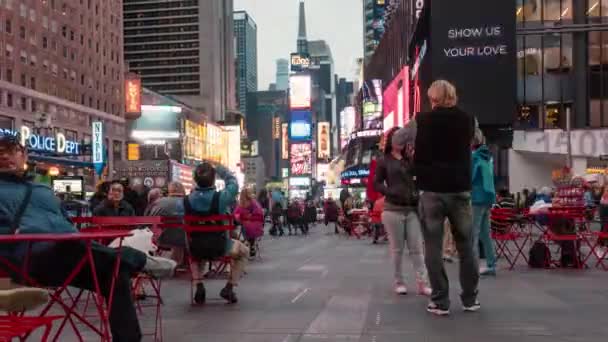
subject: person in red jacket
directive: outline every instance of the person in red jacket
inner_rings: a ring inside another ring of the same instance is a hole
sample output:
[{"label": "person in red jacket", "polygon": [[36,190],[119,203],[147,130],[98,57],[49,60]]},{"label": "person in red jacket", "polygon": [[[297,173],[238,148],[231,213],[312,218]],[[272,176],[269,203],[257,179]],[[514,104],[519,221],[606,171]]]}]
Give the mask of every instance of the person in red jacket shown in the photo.
[{"label": "person in red jacket", "polygon": [[374,238],[373,243],[376,244],[379,238],[382,234],[383,227],[382,222],[382,214],[384,206],[384,197],[381,197],[375,201],[370,215],[371,221],[374,231]]}]

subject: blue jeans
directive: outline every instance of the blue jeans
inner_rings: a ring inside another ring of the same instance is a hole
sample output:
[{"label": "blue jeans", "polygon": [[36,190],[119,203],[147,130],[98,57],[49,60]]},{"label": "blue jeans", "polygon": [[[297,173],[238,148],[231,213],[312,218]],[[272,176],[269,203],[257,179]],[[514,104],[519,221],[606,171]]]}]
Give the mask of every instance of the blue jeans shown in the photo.
[{"label": "blue jeans", "polygon": [[492,270],[496,270],[496,257],[493,242],[490,233],[490,213],[491,207],[482,205],[473,205],[473,220],[472,243],[474,255],[479,260],[479,243],[480,239],[483,248],[488,269]]},{"label": "blue jeans", "polygon": [[419,208],[425,245],[425,260],[432,289],[431,300],[441,308],[446,309],[450,308],[449,289],[449,281],[444,267],[443,254],[444,224],[445,218],[449,219],[459,257],[460,267],[461,300],[464,306],[474,305],[477,297],[479,277],[478,260],[474,257],[472,244],[472,219],[471,196],[470,192],[454,193],[437,193],[424,191],[420,196]]}]

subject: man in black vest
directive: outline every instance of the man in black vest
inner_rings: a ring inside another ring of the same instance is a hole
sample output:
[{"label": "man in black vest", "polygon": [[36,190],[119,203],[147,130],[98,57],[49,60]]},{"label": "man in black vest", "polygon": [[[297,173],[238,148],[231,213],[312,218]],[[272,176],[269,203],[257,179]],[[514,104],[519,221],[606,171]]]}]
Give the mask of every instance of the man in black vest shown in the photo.
[{"label": "man in black vest", "polygon": [[430,113],[421,113],[410,125],[410,139],[415,139],[415,168],[420,196],[419,210],[423,226],[423,233],[425,241],[425,259],[433,292],[427,311],[437,315],[448,315],[450,306],[449,291],[449,282],[444,267],[442,253],[445,219],[449,218],[460,261],[460,279],[462,290],[461,298],[464,311],[471,312],[479,310],[481,306],[477,300],[479,274],[478,263],[473,253],[472,244],[472,209],[471,200],[472,178],[471,144],[473,140],[476,124],[475,117],[457,108],[457,97],[455,87],[447,81],[440,80],[433,83],[429,89],[428,94],[432,109]]}]

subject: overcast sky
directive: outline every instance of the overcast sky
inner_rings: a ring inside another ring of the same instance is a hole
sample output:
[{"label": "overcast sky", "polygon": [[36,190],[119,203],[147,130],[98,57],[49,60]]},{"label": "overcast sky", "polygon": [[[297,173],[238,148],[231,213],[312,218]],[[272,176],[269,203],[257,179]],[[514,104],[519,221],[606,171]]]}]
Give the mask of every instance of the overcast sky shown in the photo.
[{"label": "overcast sky", "polygon": [[[332,51],[335,67],[335,72],[341,77],[345,77],[351,80],[355,78],[356,66],[355,59],[363,56],[363,23],[362,4],[361,0],[305,0],[306,7],[307,33],[309,40],[323,39],[327,41]],[[267,90],[269,83],[275,82],[276,58],[289,58],[289,54],[296,50],[298,10],[300,0],[234,0],[234,10],[246,10],[256,21],[258,29],[258,89]]]}]

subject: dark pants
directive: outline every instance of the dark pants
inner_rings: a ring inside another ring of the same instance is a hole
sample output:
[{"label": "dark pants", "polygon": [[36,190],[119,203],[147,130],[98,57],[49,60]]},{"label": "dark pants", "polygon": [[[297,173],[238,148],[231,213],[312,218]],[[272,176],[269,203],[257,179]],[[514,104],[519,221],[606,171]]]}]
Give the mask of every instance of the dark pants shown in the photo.
[{"label": "dark pants", "polygon": [[[599,209],[599,213],[601,225],[601,231],[607,233],[608,233],[608,205],[600,205]],[[608,246],[608,239],[600,239],[599,243],[603,246]]]},{"label": "dark pants", "polygon": [[[142,270],[146,262],[145,254],[125,246],[121,251],[121,263],[113,294],[113,301],[109,318],[113,342],[136,342],[143,339],[131,293],[131,277],[134,273]],[[86,252],[84,245],[77,243],[62,243],[42,252],[32,255],[30,265],[30,275],[43,286],[61,286],[66,279]],[[96,271],[102,294],[107,300],[116,258],[116,250],[100,245],[93,245],[93,255]],[[95,291],[91,270],[88,260],[82,270],[74,279],[70,285],[77,288]]]},{"label": "dark pants", "polygon": [[459,193],[444,193],[422,192],[419,207],[425,244],[425,261],[429,274],[429,278],[433,291],[431,299],[436,304],[442,308],[446,309],[450,307],[449,290],[449,281],[444,267],[443,254],[444,224],[445,218],[449,219],[452,232],[455,241],[460,263],[460,282],[462,289],[461,299],[464,306],[473,305],[476,300],[478,289],[479,275],[478,262],[473,252],[472,239],[472,215],[471,196],[469,192]]}]

